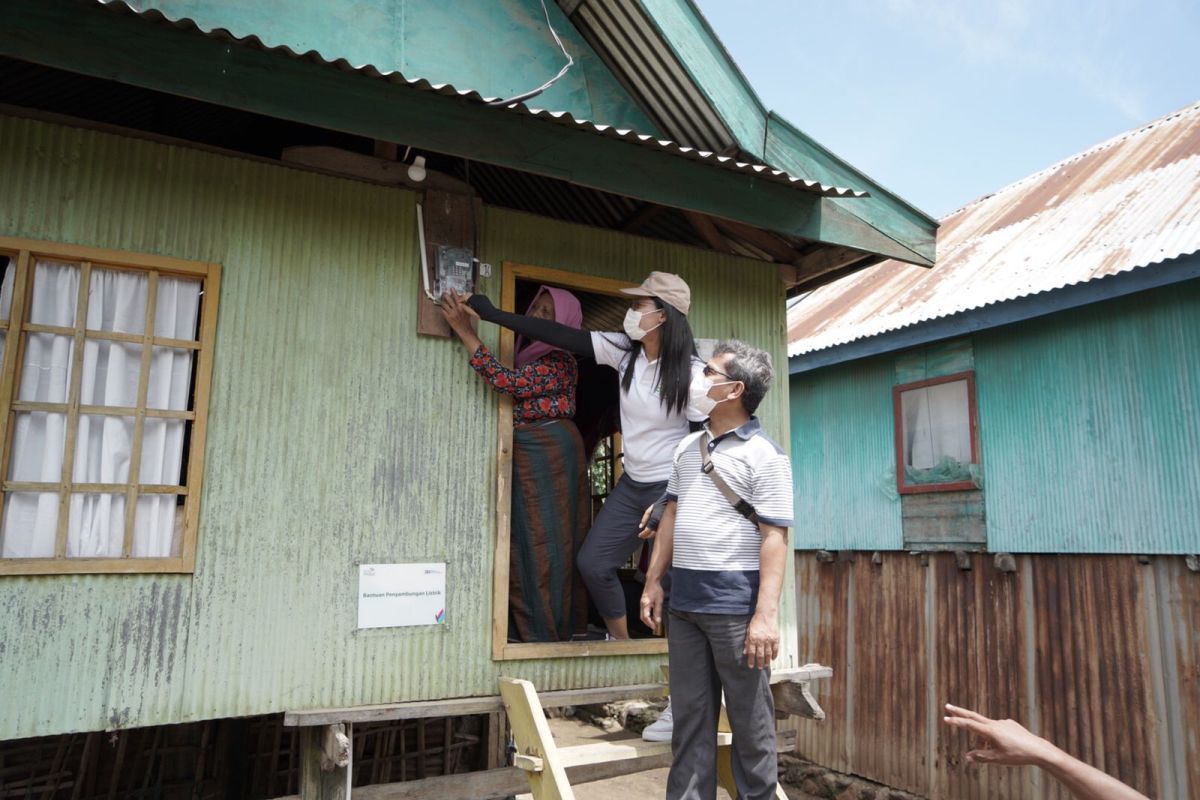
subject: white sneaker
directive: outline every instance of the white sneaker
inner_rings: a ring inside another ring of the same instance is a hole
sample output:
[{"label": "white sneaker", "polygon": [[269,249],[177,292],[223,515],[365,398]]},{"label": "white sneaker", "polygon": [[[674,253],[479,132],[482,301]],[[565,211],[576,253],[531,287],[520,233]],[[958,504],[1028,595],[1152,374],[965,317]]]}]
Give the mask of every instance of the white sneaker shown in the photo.
[{"label": "white sneaker", "polygon": [[651,742],[671,742],[673,727],[673,718],[671,702],[668,697],[668,704],[655,722],[645,728],[642,733],[643,740]]}]

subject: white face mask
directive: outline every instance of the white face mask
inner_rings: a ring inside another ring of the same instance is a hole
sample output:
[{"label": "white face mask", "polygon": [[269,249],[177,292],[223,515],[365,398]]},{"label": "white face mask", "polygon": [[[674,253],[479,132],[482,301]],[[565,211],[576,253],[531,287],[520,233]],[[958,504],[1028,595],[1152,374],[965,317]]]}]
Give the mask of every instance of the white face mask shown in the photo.
[{"label": "white face mask", "polygon": [[716,386],[731,384],[738,381],[726,381],[719,383],[714,383],[702,374],[698,374],[692,381],[689,387],[689,399],[691,407],[706,417],[710,415],[716,405],[729,399],[728,397],[721,400],[716,400],[708,396],[709,391]]},{"label": "white face mask", "polygon": [[645,335],[663,324],[662,322],[648,330],[643,330],[640,326],[641,320],[644,315],[648,314],[659,313],[656,311],[641,312],[631,308],[628,309],[623,322],[624,331],[629,338],[633,341],[639,341],[643,339]]}]

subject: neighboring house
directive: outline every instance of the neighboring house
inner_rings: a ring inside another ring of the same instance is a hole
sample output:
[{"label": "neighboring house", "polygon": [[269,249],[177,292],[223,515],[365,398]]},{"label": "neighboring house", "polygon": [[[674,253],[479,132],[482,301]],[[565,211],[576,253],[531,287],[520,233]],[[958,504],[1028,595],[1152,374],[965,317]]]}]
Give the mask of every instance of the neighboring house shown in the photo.
[{"label": "neighboring house", "polygon": [[951,702],[1028,723],[1034,730],[1154,797],[1195,797],[1200,785],[1200,488],[1200,111],[1199,104],[1135,129],[981,199],[941,220],[936,267],[923,271],[892,263],[831,283],[797,300],[789,311],[792,441],[798,518],[807,523],[796,531],[799,652],[844,669],[822,700],[831,718],[826,729],[803,725],[799,750],[820,763],[930,797],[1030,798],[1061,795],[1033,771],[969,770],[961,759],[969,742],[939,726],[940,703]]},{"label": "neighboring house", "polygon": [[[510,411],[474,374],[425,293],[417,216],[422,204],[427,258],[513,309],[542,281],[578,290],[585,299],[585,323],[618,327],[624,302],[613,294],[657,269],[680,273],[693,287],[693,327],[700,338],[738,336],[769,348],[783,365],[784,294],[887,259],[932,265],[936,224],[764,108],[689,0],[462,2],[388,0],[264,3],[211,0],[9,0],[0,5],[0,337],[0,438],[4,479],[0,520],[0,794],[51,797],[277,796],[296,792],[320,747],[318,722],[354,718],[355,785],[395,782],[495,764],[504,743],[495,715],[461,720],[450,715],[488,707],[503,673],[532,679],[541,690],[621,686],[659,680],[665,641],[510,643],[506,637]],[[445,606],[425,626],[367,629],[359,624],[360,573],[370,564],[446,564]],[[788,441],[787,385],[767,397],[761,416],[774,437]],[[812,660],[797,650],[791,589],[782,611],[784,667]],[[575,60],[563,78],[526,104],[486,100],[519,97],[557,73],[564,61],[548,22]],[[488,345],[510,356],[513,340],[484,325]],[[426,701],[398,714],[365,706]]]}]

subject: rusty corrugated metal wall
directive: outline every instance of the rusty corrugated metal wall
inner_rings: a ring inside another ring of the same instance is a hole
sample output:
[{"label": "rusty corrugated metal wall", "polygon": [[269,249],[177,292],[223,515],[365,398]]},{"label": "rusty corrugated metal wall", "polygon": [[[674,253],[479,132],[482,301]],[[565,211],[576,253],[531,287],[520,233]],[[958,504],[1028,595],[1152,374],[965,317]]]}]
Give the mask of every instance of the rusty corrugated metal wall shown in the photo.
[{"label": "rusty corrugated metal wall", "polygon": [[1133,556],[1017,556],[1015,572],[997,571],[989,554],[970,555],[970,570],[959,569],[953,554],[882,554],[880,564],[861,551],[821,564],[812,553],[796,553],[800,658],[834,666],[834,680],[817,688],[829,720],[800,723],[798,752],[820,764],[939,800],[1068,798],[1052,779],[1034,769],[968,768],[961,756],[969,749],[967,736],[949,732],[940,722],[942,703],[952,702],[994,717],[1017,719],[1073,754],[1156,798],[1186,798],[1200,793],[1200,591],[1200,577],[1179,557],[1154,557],[1145,565]]},{"label": "rusty corrugated metal wall", "polygon": [[[495,403],[456,343],[415,336],[417,275],[413,193],[185,148],[0,116],[0,233],[223,263],[223,272],[196,571],[194,575],[110,575],[0,578],[0,739],[161,724],[307,708],[490,694],[500,672],[531,678],[544,689],[657,680],[660,657],[580,658],[496,665],[490,658],[490,597],[495,494]],[[739,336],[771,346],[781,373],[785,363],[783,289],[773,268],[757,262],[488,208],[481,256],[495,264],[510,260],[637,281],[651,268],[677,271],[693,285],[695,333],[703,337]],[[449,562],[447,624],[442,628],[355,631],[356,562],[444,561]],[[779,442],[788,442],[787,381],[781,379],[761,408],[766,426]],[[785,664],[795,663],[791,570],[782,613]],[[496,296],[500,282],[495,276],[482,289]]]}]

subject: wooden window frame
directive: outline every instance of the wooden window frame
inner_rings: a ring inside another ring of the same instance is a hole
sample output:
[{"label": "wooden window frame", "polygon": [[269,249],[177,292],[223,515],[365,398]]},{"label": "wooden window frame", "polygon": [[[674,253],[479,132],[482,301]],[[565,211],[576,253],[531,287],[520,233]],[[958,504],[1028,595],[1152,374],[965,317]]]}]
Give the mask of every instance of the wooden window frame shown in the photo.
[{"label": "wooden window frame", "polygon": [[[493,585],[492,654],[495,661],[601,656],[646,655],[666,654],[667,650],[666,638],[607,641],[511,643],[507,642],[509,599],[509,564],[511,525],[511,485],[513,425],[511,396],[497,394],[497,456],[496,531],[494,552]],[[534,281],[597,294],[620,296],[620,289],[635,287],[634,283],[505,261],[502,266],[501,308],[510,312],[515,309],[517,281]],[[501,328],[499,358],[507,367],[513,364],[515,336],[511,330]]]},{"label": "wooden window frame", "polygon": [[973,481],[961,481],[944,483],[907,485],[904,480],[905,468],[903,449],[903,424],[901,408],[901,393],[936,385],[964,380],[967,382],[967,391],[969,430],[971,445],[971,464],[979,464],[978,420],[975,387],[975,371],[969,370],[925,380],[897,385],[893,387],[894,440],[895,447],[897,491],[901,494],[916,494],[923,493],[970,490],[978,488]]},{"label": "wooden window frame", "polygon": [[[8,481],[15,414],[19,411],[51,410],[62,414],[61,406],[18,401],[19,365],[24,356],[26,332],[44,332],[74,336],[72,384],[69,388],[65,411],[69,421],[64,448],[64,477],[53,489],[60,494],[59,521],[54,557],[38,558],[0,558],[0,575],[187,573],[194,572],[220,275],[218,264],[70,244],[0,236],[0,254],[10,257],[16,270],[9,319],[0,323],[7,339],[0,374],[0,472],[4,491],[49,491],[45,485]],[[133,416],[135,429],[129,484],[77,484],[70,480],[79,414]],[[141,344],[142,349],[137,407],[82,406],[79,399],[84,338]],[[81,489],[126,494],[126,526],[122,557],[66,557],[66,545],[70,494]],[[146,329],[140,334],[88,330],[85,324],[90,272],[94,268],[148,273]],[[148,417],[192,421],[185,484],[180,486],[142,485],[137,482],[144,420]],[[79,263],[80,285],[75,327],[68,329],[27,323],[34,265],[37,259]],[[184,495],[184,520],[179,557],[145,558],[131,556],[133,521],[138,493]],[[195,351],[193,408],[188,412],[146,408],[149,365],[154,345]],[[177,276],[200,280],[202,296],[197,340],[179,340],[153,335],[159,275]],[[0,492],[0,521],[4,512],[4,492]]]}]

